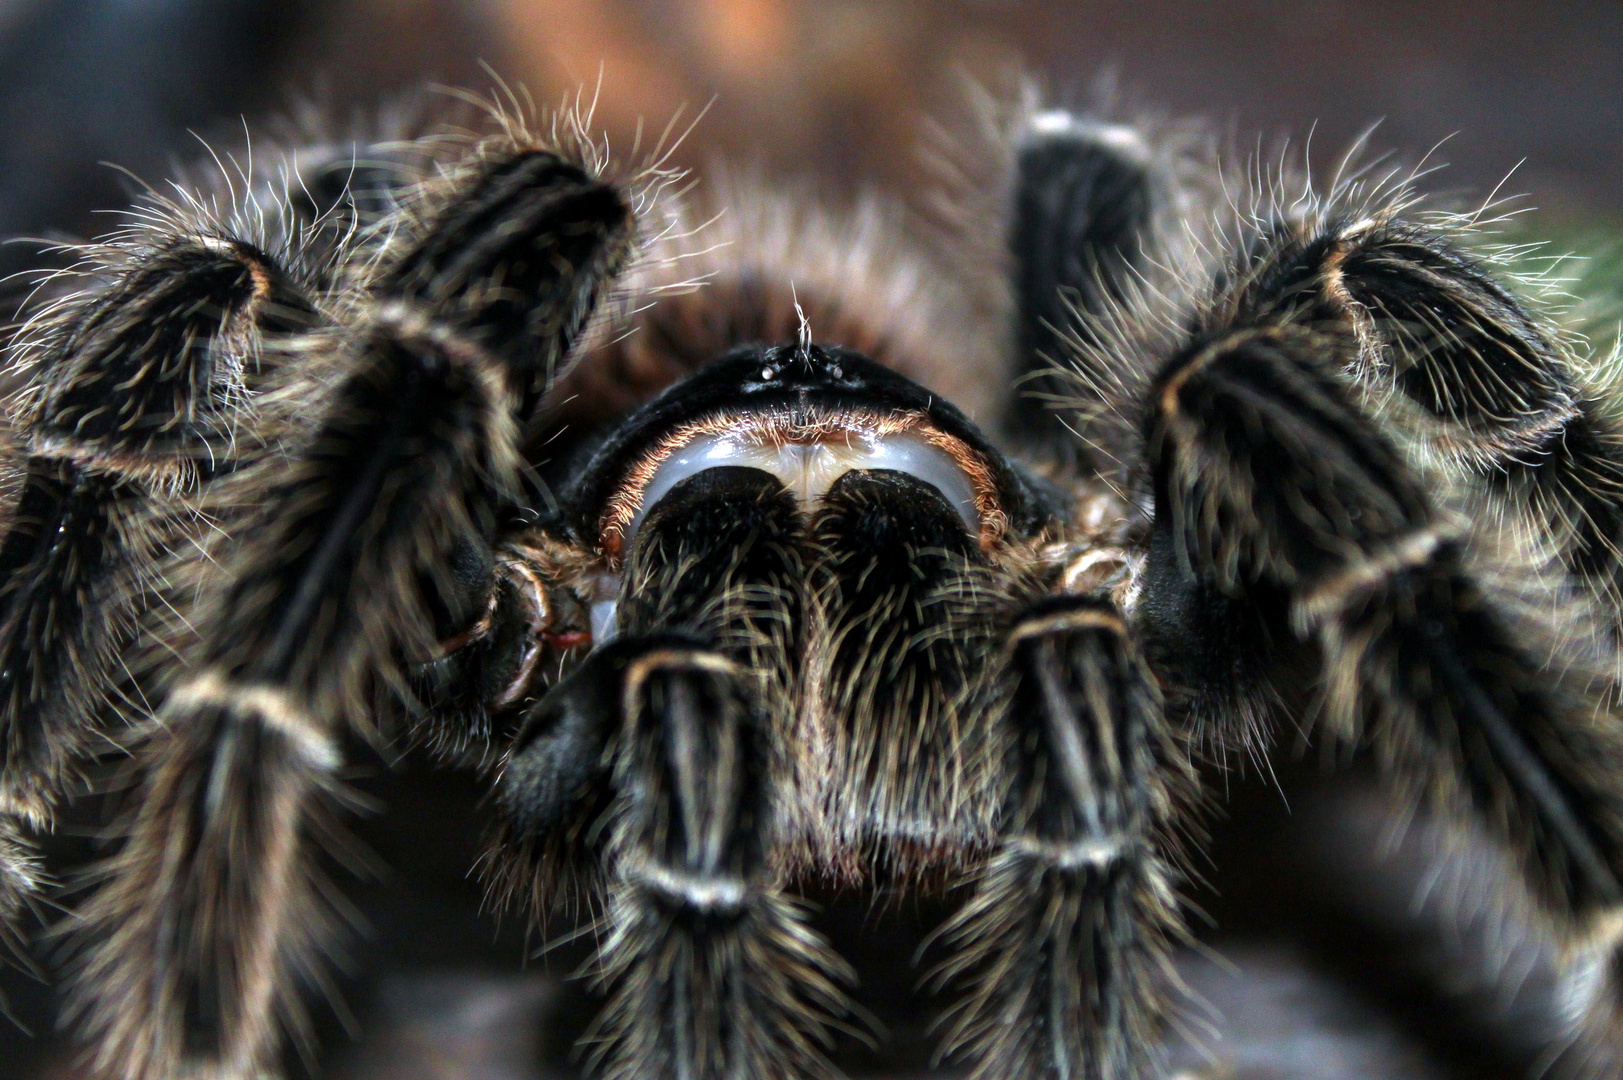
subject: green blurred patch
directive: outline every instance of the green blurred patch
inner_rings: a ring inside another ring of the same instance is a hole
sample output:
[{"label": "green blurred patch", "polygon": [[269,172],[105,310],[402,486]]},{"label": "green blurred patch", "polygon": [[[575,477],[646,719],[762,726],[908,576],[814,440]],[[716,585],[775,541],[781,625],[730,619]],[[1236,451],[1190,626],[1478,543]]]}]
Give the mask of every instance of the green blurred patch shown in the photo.
[{"label": "green blurred patch", "polygon": [[1588,325],[1592,319],[1608,318],[1614,323],[1623,317],[1623,221],[1607,218],[1583,218],[1551,214],[1531,214],[1517,220],[1507,237],[1514,243],[1542,242],[1542,248],[1527,257],[1538,264],[1529,269],[1543,270],[1555,256],[1567,256],[1553,267],[1553,277],[1566,280],[1562,288],[1573,294],[1580,308],[1575,314],[1589,313],[1584,322],[1584,330],[1599,329]]},{"label": "green blurred patch", "polygon": [[1515,219],[1504,238],[1510,242],[1531,247],[1520,259],[1524,273],[1545,276],[1555,288],[1554,306],[1560,322],[1570,332],[1575,358],[1586,365],[1589,383],[1611,402],[1619,421],[1623,423],[1623,223],[1614,218],[1593,218],[1537,213]]}]

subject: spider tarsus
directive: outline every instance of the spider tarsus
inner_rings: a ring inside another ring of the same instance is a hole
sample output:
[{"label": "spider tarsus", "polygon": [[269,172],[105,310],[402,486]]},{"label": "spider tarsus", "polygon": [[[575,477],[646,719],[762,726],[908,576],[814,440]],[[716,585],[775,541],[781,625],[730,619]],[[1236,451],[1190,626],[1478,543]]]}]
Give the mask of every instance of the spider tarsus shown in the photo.
[{"label": "spider tarsus", "polygon": [[[1623,686],[1623,427],[1589,389],[1580,389],[1572,414],[1544,431],[1535,451],[1506,458],[1489,476],[1489,482],[1516,510],[1518,529],[1530,546],[1553,544],[1563,566],[1592,599],[1595,610],[1609,634],[1613,655],[1610,676],[1616,686]],[[1623,692],[1613,689],[1614,700],[1623,700]]]},{"label": "spider tarsus", "polygon": [[1340,565],[1349,547],[1374,545],[1429,522],[1430,510],[1420,488],[1400,456],[1352,406],[1336,375],[1337,337],[1289,327],[1242,328],[1202,336],[1171,361],[1152,388],[1148,443],[1157,496],[1157,520],[1171,528],[1180,565],[1212,580],[1230,595],[1260,579],[1288,588]]},{"label": "spider tarsus", "polygon": [[1157,256],[1155,222],[1169,179],[1161,174],[1144,137],[1130,127],[1093,121],[1058,110],[1037,113],[1030,118],[1015,149],[1015,175],[1009,245],[1013,266],[1019,388],[1008,423],[1011,433],[1055,453],[1074,455],[1080,451],[1047,400],[1062,387],[1060,363],[1072,353],[1067,333],[1092,334],[1090,320],[1105,317],[1123,302],[1131,277]]},{"label": "spider tarsus", "polygon": [[449,196],[431,187],[423,196],[417,226],[409,229],[380,288],[382,293],[428,305],[445,324],[461,328],[511,367],[520,411],[525,419],[573,347],[602,293],[631,256],[636,222],[624,192],[549,149],[522,144],[487,147],[451,175]]},{"label": "spider tarsus", "polygon": [[1332,213],[1327,221],[1279,222],[1257,239],[1236,281],[1241,283],[1233,297],[1236,321],[1346,322],[1361,339],[1359,378],[1396,390],[1436,420],[1451,423],[1455,436],[1475,436],[1481,444],[1459,446],[1461,453],[1480,452],[1479,464],[1488,467],[1534,448],[1516,437],[1524,431],[1537,440],[1539,429],[1570,414],[1574,392],[1557,343],[1521,301],[1442,232],[1377,210],[1358,220]]},{"label": "spider tarsus", "polygon": [[29,433],[39,448],[127,471],[136,479],[149,470],[158,478],[214,453],[228,456],[246,395],[262,381],[260,339],[264,334],[305,330],[317,321],[311,299],[268,254],[239,238],[184,235],[161,246],[77,314],[73,328],[42,355],[38,411]]}]

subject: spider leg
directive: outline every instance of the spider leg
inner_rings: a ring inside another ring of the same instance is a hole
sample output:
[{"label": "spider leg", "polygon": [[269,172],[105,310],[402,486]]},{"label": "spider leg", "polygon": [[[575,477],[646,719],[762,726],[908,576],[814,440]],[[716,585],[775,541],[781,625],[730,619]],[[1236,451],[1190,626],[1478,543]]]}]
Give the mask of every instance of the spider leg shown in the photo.
[{"label": "spider leg", "polygon": [[806,925],[803,912],[773,884],[766,862],[772,811],[763,781],[770,759],[768,724],[751,702],[750,678],[737,664],[711,649],[677,638],[644,637],[624,659],[624,724],[613,776],[622,813],[611,839],[613,871],[596,974],[610,997],[589,1040],[599,1039],[606,1077],[826,1076],[827,1025],[844,1012],[840,967],[823,939]]},{"label": "spider leg", "polygon": [[1030,115],[1017,137],[1009,245],[1016,310],[1016,376],[1020,393],[1015,396],[1008,429],[1021,439],[1038,442],[1049,453],[1076,454],[1079,445],[1045,397],[1074,391],[1074,378],[1056,365],[1079,351],[1069,337],[1078,334],[1085,345],[1097,345],[1100,329],[1129,295],[1136,275],[1145,274],[1157,254],[1154,221],[1173,194],[1168,174],[1145,138],[1131,127],[1088,120],[1052,109]]},{"label": "spider leg", "polygon": [[520,136],[487,140],[418,195],[418,216],[404,223],[378,275],[369,306],[333,347],[340,370],[301,450],[262,462],[248,489],[259,494],[253,516],[235,523],[222,584],[208,591],[194,614],[197,638],[141,754],[143,785],[127,838],[85,914],[91,942],[80,972],[78,1007],[96,1041],[97,1065],[138,1079],[198,1071],[234,1077],[275,1066],[277,1019],[304,1035],[295,983],[323,984],[315,953],[330,922],[307,842],[325,830],[345,731],[365,731],[378,696],[404,693],[403,659],[432,656],[438,639],[435,615],[467,591],[451,569],[458,547],[490,543],[497,510],[516,488],[516,435],[524,411],[589,317],[597,295],[628,255],[633,220],[622,193],[561,156]]},{"label": "spider leg", "polygon": [[964,993],[951,1015],[945,1047],[972,1059],[974,1078],[1126,1078],[1151,1074],[1166,983],[1167,945],[1180,929],[1170,867],[1163,855],[1172,787],[1190,777],[1169,737],[1156,684],[1132,640],[1125,620],[1108,595],[1058,596],[1027,610],[1011,628],[1007,675],[1012,787],[1000,844],[975,879],[972,897],[945,927],[944,940],[954,953],[934,977]]},{"label": "spider leg", "polygon": [[1333,209],[1305,223],[1282,222],[1258,240],[1238,277],[1248,282],[1235,300],[1241,318],[1309,323],[1329,319],[1349,327],[1359,344],[1350,372],[1371,406],[1409,433],[1427,459],[1481,480],[1527,510],[1524,527],[1543,538],[1555,533],[1562,562],[1599,599],[1617,635],[1623,622],[1623,437],[1597,390],[1586,385],[1566,344],[1547,328],[1529,304],[1496,279],[1493,266],[1463,249],[1443,230],[1392,217],[1391,212],[1353,213]]},{"label": "spider leg", "polygon": [[772,785],[784,772],[773,733],[799,651],[791,645],[800,607],[797,538],[803,530],[797,504],[773,476],[747,468],[715,468],[681,482],[651,510],[632,551],[619,616],[621,634],[596,650],[577,672],[538,703],[506,766],[501,791],[510,829],[542,842],[592,846],[608,894],[594,975],[609,1000],[588,1038],[606,1077],[826,1076],[827,1026],[844,1013],[843,967],[778,886],[770,857],[774,820]]},{"label": "spider leg", "polygon": [[103,284],[72,295],[24,329],[22,350],[34,376],[25,399],[21,439],[26,450],[22,491],[0,546],[0,811],[7,842],[0,854],[0,927],[16,918],[39,873],[14,823],[48,829],[53,808],[119,680],[118,661],[177,517],[176,505],[229,456],[263,335],[305,324],[314,315],[304,288],[265,251],[239,238],[201,234],[164,236]]},{"label": "spider leg", "polygon": [[[1170,362],[1152,387],[1148,442],[1155,486],[1158,578],[1195,577],[1222,595],[1277,609],[1296,633],[1322,647],[1329,733],[1351,743],[1370,745],[1398,778],[1447,808],[1475,816],[1521,853],[1529,884],[1552,912],[1583,926],[1623,900],[1623,729],[1546,666],[1530,646],[1536,635],[1480,585],[1468,564],[1462,541],[1437,517],[1410,468],[1354,405],[1340,376],[1351,344],[1342,336],[1277,325],[1239,325],[1201,335]],[[1144,609],[1154,624],[1155,606],[1146,594]]]}]

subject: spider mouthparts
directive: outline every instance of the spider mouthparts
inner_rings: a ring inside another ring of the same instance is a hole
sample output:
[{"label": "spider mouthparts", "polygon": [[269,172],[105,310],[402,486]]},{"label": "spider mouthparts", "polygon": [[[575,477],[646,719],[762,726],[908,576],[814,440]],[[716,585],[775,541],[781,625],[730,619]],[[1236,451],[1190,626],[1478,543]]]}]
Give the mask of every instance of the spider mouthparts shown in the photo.
[{"label": "spider mouthparts", "polygon": [[590,644],[593,640],[592,634],[586,631],[575,630],[563,633],[544,633],[540,636],[548,646],[559,651],[575,649]]}]

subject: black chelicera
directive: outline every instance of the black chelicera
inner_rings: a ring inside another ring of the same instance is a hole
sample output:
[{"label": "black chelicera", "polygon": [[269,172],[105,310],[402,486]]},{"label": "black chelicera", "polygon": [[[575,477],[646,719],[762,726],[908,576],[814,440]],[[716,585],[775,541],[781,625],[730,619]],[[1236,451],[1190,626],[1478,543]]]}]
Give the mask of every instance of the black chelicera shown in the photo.
[{"label": "black chelicera", "polygon": [[[802,896],[947,897],[931,946],[942,1049],[980,1078],[1122,1078],[1153,1074],[1182,922],[1178,893],[1203,802],[1198,766],[1236,748],[1265,753],[1282,708],[1314,721],[1316,738],[1375,753],[1401,788],[1502,838],[1578,964],[1611,945],[1623,870],[1623,730],[1614,714],[1623,443],[1603,397],[1585,388],[1569,345],[1471,244],[1469,221],[1415,212],[1408,190],[1339,182],[1328,198],[1233,207],[1192,179],[1204,162],[1131,130],[1027,109],[981,148],[984,184],[954,265],[876,250],[874,216],[855,229],[737,190],[732,244],[694,241],[661,169],[619,178],[566,122],[544,134],[507,115],[488,138],[308,155],[286,176],[253,176],[232,215],[198,195],[151,202],[71,276],[53,279],[15,341],[20,491],[0,555],[0,921],[15,924],[44,877],[26,834],[46,830],[84,763],[115,743],[131,753],[123,839],[76,910],[74,1000],[97,1067],[112,1077],[257,1076],[275,1070],[338,919],[316,855],[342,843],[344,757],[408,739],[489,778],[497,822],[484,865],[495,896],[539,912],[583,896],[598,916],[589,1066],[610,1078],[831,1077],[836,1035],[866,1026],[861,986]],[[940,391],[979,385],[978,425]]]}]

